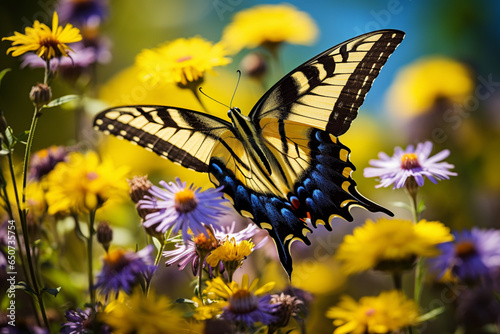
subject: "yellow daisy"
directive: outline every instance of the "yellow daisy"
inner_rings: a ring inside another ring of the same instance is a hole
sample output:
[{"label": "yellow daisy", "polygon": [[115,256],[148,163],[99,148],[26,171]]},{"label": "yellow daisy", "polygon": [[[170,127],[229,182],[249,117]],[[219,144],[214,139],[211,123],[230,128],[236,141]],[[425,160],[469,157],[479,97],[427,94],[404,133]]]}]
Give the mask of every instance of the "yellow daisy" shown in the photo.
[{"label": "yellow daisy", "polygon": [[115,198],[127,195],[128,187],[126,180],[126,176],[129,168],[123,167],[116,168],[111,161],[107,160],[100,162],[99,158],[95,152],[89,152],[85,155],[78,152],[73,152],[68,155],[68,161],[58,163],[54,169],[48,174],[46,183],[47,191],[46,197],[48,205],[48,213],[51,214],[62,213],[62,214],[71,212],[76,213],[88,212],[98,208],[111,198]]},{"label": "yellow daisy", "polygon": [[413,117],[430,111],[435,105],[441,101],[446,101],[457,104],[463,104],[469,96],[473,95],[474,82],[470,68],[464,64],[455,60],[443,57],[429,57],[420,59],[404,68],[399,72],[389,90],[387,96],[387,101],[388,107],[395,115],[406,117]]},{"label": "yellow daisy", "polygon": [[113,333],[120,334],[126,334],[130,333],[141,334],[166,333],[177,333],[184,332],[188,324],[183,318],[181,312],[172,307],[172,302],[165,296],[157,296],[154,291],[150,291],[147,297],[143,294],[141,290],[136,290],[129,298],[113,301],[106,308],[104,313],[100,314],[100,320],[113,327]]},{"label": "yellow daisy", "polygon": [[231,262],[235,261],[241,263],[252,251],[255,246],[251,241],[244,240],[237,242],[234,237],[228,240],[227,240],[221,245],[212,251],[206,260],[208,264],[215,268],[220,261],[227,262]]},{"label": "yellow daisy", "polygon": [[77,42],[82,40],[79,29],[75,28],[71,24],[67,24],[63,27],[59,26],[58,15],[54,11],[51,29],[46,25],[37,21],[34,22],[33,27],[27,27],[24,34],[15,31],[13,36],[1,38],[5,40],[11,41],[13,46],[7,50],[7,54],[12,52],[12,56],[16,57],[25,53],[33,51],[41,58],[45,60],[49,60],[55,57],[68,56],[68,51],[74,51],[65,44]]},{"label": "yellow daisy", "polygon": [[142,79],[149,82],[154,85],[158,83],[175,83],[181,86],[186,86],[191,83],[201,83],[205,72],[210,71],[215,67],[226,65],[232,61],[227,56],[227,52],[221,43],[214,44],[199,37],[193,37],[188,39],[181,38],[174,41],[165,43],[153,49],[146,49],[137,55],[136,60],[136,64],[140,69]]},{"label": "yellow daisy", "polygon": [[369,220],[361,227],[355,228],[352,235],[346,235],[337,252],[336,258],[343,262],[342,269],[348,274],[365,271],[372,268],[382,270],[407,269],[412,266],[417,256],[432,257],[439,255],[438,244],[453,240],[450,230],[440,222],[423,220],[416,224],[409,220],[381,218],[376,222]]},{"label": "yellow daisy", "polygon": [[262,295],[272,290],[275,286],[275,282],[271,282],[267,283],[261,287],[257,288],[259,281],[258,277],[250,283],[249,278],[246,273],[242,278],[242,284],[232,281],[226,284],[221,277],[217,277],[210,281],[207,281],[207,288],[203,291],[210,299],[215,300],[222,300],[226,301],[230,299],[235,293],[237,294],[242,293],[239,291],[244,291],[256,296]]},{"label": "yellow daisy", "polygon": [[235,53],[244,48],[254,48],[261,45],[266,45],[272,49],[277,45],[284,42],[294,44],[308,45],[315,41],[318,34],[318,29],[314,21],[307,13],[297,10],[294,6],[286,4],[279,5],[261,5],[238,12],[234,17],[232,22],[224,29],[222,41],[225,42],[230,50]]},{"label": "yellow daisy", "polygon": [[222,301],[207,301],[207,305],[204,305],[202,300],[194,296],[192,299],[194,303],[195,309],[193,316],[193,318],[200,321],[205,320],[212,319],[218,317],[223,311],[223,307],[227,305],[227,303]]},{"label": "yellow daisy", "polygon": [[244,240],[237,242],[234,237],[225,241],[225,242],[210,253],[206,259],[207,263],[214,268],[218,265],[219,261],[222,261],[225,269],[227,270],[229,279],[232,280],[232,276],[236,269],[238,269],[243,263],[247,256],[251,254],[253,249],[255,246],[252,241]]},{"label": "yellow daisy", "polygon": [[412,300],[408,300],[401,292],[394,290],[392,291],[383,292],[378,296],[362,297],[357,303],[352,297],[343,295],[338,305],[329,309],[325,315],[329,318],[334,319],[333,324],[337,327],[332,334],[343,334],[350,333],[354,334],[375,333],[386,333],[393,332],[417,323],[419,314],[417,305]]}]

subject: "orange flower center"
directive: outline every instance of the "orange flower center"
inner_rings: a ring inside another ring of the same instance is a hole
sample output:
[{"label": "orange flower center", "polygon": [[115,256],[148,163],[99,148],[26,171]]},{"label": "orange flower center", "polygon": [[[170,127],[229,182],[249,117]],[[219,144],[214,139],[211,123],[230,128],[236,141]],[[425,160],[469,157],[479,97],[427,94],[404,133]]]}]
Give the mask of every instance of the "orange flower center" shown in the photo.
[{"label": "orange flower center", "polygon": [[188,55],[187,56],[181,57],[176,60],[178,63],[193,59],[193,57]]},{"label": "orange flower center", "polygon": [[127,262],[127,260],[124,255],[126,254],[125,250],[119,249],[118,250],[114,250],[109,252],[104,256],[104,260],[107,264],[109,266],[116,269],[124,266]]},{"label": "orange flower center", "polygon": [[244,314],[249,313],[253,311],[257,308],[258,304],[257,297],[247,290],[241,289],[235,292],[229,299],[229,310],[234,313],[240,314]]},{"label": "orange flower center", "polygon": [[197,206],[197,201],[195,197],[195,193],[191,190],[189,189],[185,189],[180,191],[175,194],[175,209],[180,213],[186,213],[194,210]]},{"label": "orange flower center", "polygon": [[420,166],[417,155],[414,153],[405,153],[401,158],[401,168],[409,170],[412,169],[420,167]]},{"label": "orange flower center", "polygon": [[194,237],[193,240],[197,248],[203,250],[210,251],[217,248],[218,246],[218,242],[217,240],[210,229],[207,229],[209,236],[208,240],[204,233],[201,233]]},{"label": "orange flower center", "polygon": [[455,247],[455,253],[458,257],[462,258],[466,258],[476,254],[476,249],[474,243],[470,241],[465,241],[463,242],[457,243]]}]

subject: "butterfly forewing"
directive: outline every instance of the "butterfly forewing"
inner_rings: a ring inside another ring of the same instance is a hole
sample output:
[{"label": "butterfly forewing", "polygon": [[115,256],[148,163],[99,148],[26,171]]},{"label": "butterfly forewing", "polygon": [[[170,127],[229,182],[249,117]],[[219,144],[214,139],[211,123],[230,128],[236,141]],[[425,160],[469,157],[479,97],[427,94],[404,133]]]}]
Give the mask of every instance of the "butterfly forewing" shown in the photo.
[{"label": "butterfly forewing", "polygon": [[224,121],[209,115],[185,109],[161,106],[125,106],[106,110],[97,115],[94,121],[94,127],[99,130],[130,141],[188,168],[201,172],[207,172],[213,148],[219,141],[220,136],[227,132],[231,132],[230,123]]},{"label": "butterfly forewing", "polygon": [[349,127],[373,82],[388,58],[403,39],[405,33],[395,30],[383,30],[362,35],[340,44],[324,52],[298,67],[269,90],[259,101],[250,113],[250,117],[262,126],[266,118],[284,119],[310,126],[318,129],[325,130],[337,136],[346,132]]}]

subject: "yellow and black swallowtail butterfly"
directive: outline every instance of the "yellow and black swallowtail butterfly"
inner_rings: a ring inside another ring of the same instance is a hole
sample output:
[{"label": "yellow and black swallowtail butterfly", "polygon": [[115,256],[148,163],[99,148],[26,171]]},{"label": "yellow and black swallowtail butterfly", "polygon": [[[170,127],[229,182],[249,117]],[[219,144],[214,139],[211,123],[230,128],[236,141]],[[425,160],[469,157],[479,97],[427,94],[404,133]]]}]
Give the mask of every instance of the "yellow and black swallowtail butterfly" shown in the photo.
[{"label": "yellow and black swallowtail butterfly", "polygon": [[348,130],[379,71],[404,37],[404,33],[396,30],[382,30],[361,35],[329,49],[299,66],[279,81],[260,99],[247,116],[243,115],[238,108],[232,108],[227,112],[231,122],[203,113],[175,107],[149,105],[116,107],[103,111],[95,117],[94,124],[96,129],[130,141],[184,166],[208,174],[214,184],[224,186],[223,190],[240,214],[251,219],[260,227],[267,230],[275,242],[281,262],[288,274],[292,272],[290,246],[295,239],[310,245],[306,232],[313,232],[307,225],[307,217],[315,228],[319,223],[331,230],[331,220],[337,216],[352,222],[350,207],[359,206],[373,212],[379,211],[392,215],[390,211],[368,200],[359,193],[350,173],[356,168],[349,160],[350,150],[337,139]]}]

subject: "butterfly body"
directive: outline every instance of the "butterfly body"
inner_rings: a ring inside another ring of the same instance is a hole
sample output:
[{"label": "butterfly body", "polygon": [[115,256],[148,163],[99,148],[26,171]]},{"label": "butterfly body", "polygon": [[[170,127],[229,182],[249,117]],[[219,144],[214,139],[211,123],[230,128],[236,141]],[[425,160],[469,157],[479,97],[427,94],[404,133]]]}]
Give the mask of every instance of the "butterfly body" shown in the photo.
[{"label": "butterfly body", "polygon": [[247,117],[237,108],[232,108],[227,112],[231,122],[207,114],[180,108],[161,106],[129,106],[112,108],[97,115],[94,124],[96,129],[130,141],[184,166],[208,174],[214,184],[224,186],[223,191],[240,214],[251,219],[262,228],[266,229],[276,243],[281,262],[290,276],[292,271],[291,245],[296,239],[310,245],[307,233],[312,232],[309,222],[315,227],[320,224],[330,231],[332,218],[338,217],[351,221],[350,208],[359,206],[373,212],[393,213],[361,196],[351,175],[355,168],[349,160],[350,150],[340,142],[338,137],[347,131],[374,80],[389,56],[403,39],[404,33],[396,30],[383,30],[362,35],[340,44],[318,55],[292,71],[271,88],[257,103]]}]

